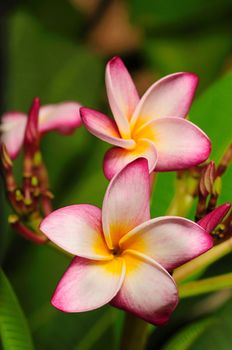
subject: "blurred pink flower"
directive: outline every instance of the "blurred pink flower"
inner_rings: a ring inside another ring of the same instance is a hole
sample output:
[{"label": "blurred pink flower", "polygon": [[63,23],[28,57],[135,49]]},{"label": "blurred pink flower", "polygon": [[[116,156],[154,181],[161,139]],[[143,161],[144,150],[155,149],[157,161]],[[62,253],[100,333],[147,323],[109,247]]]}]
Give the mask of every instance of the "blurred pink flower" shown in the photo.
[{"label": "blurred pink flower", "polygon": [[166,76],[151,86],[140,99],[130,75],[120,58],[116,57],[108,62],[106,70],[106,86],[110,106],[114,116],[114,121],[101,113],[88,108],[81,108],[81,115],[83,122],[88,130],[97,137],[116,146],[112,148],[106,153],[104,161],[104,172],[106,177],[110,179],[127,164],[138,157],[145,157],[149,164],[149,170],[164,171],[177,170],[191,167],[202,162],[208,158],[211,148],[211,142],[201,129],[185,119],[191,105],[198,82],[196,74],[182,72]]},{"label": "blurred pink flower", "polygon": [[[81,105],[78,103],[70,101],[56,104],[46,105],[41,107],[39,113],[39,132],[42,134],[52,130],[56,130],[63,134],[68,134],[81,125],[81,120],[79,112]],[[0,128],[1,136],[1,142],[5,143],[8,151],[12,159],[16,158],[22,146],[24,138],[27,121],[27,114],[19,112],[8,112],[2,115]]]},{"label": "blurred pink flower", "polygon": [[213,241],[211,236],[199,225],[189,220],[179,217],[161,217],[150,220],[150,180],[147,160],[140,158],[130,163],[111,180],[105,195],[102,211],[97,207],[90,205],[72,205],[56,210],[43,220],[40,227],[41,231],[53,242],[70,253],[76,255],[58,285],[52,298],[52,304],[57,308],[66,312],[80,312],[95,309],[108,303],[132,313],[153,324],[162,324],[167,322],[178,302],[178,293],[176,285],[169,271],[203,253],[212,247]]}]

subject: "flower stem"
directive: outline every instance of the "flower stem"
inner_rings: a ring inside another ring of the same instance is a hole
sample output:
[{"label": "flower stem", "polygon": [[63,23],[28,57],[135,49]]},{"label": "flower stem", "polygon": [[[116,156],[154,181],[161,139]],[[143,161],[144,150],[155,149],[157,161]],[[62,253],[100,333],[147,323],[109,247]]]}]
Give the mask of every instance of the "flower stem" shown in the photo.
[{"label": "flower stem", "polygon": [[181,173],[177,173],[176,186],[176,188],[174,196],[167,211],[166,215],[173,216],[182,216],[184,217],[188,213],[192,206],[194,201],[194,196],[196,189],[198,185],[198,180],[187,173],[188,172],[184,173],[179,172]]},{"label": "flower stem", "polygon": [[143,350],[145,346],[147,338],[149,331],[148,327],[148,323],[144,321],[129,313],[126,313],[124,324],[122,337],[121,342],[120,350]]},{"label": "flower stem", "polygon": [[179,290],[179,294],[180,298],[185,298],[199,295],[215,291],[226,288],[232,288],[232,273],[228,273],[226,274],[196,281],[194,281],[180,285]]}]

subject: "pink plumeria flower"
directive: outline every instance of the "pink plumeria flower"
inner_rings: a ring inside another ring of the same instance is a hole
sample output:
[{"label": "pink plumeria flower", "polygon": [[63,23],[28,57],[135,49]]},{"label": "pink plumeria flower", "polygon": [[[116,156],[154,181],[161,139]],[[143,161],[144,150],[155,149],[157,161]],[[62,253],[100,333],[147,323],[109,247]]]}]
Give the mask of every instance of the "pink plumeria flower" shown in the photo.
[{"label": "pink plumeria flower", "polygon": [[150,220],[150,179],[147,160],[140,158],[130,163],[111,180],[105,195],[102,210],[92,205],[72,205],[56,210],[43,220],[40,227],[41,231],[53,242],[70,253],[76,255],[59,283],[52,298],[52,304],[57,308],[65,312],[81,312],[96,309],[109,302],[114,306],[132,313],[153,324],[165,324],[178,303],[178,293],[176,285],[169,271],[203,253],[212,247],[213,241],[210,235],[199,225],[189,220],[178,217],[161,217]]},{"label": "pink plumeria flower", "polygon": [[103,114],[94,110],[86,108],[81,108],[81,114],[83,122],[88,130],[97,137],[116,146],[110,149],[106,154],[104,160],[104,172],[106,177],[110,179],[127,164],[138,157],[144,157],[148,160],[150,173],[155,167],[155,171],[166,171],[177,170],[191,167],[204,161],[208,158],[211,148],[210,140],[203,131],[192,123],[184,119],[188,113],[199,80],[195,74],[182,72],[166,76],[151,86],[140,99],[130,75],[120,58],[116,57],[108,62],[106,69],[106,87],[110,106],[114,116],[114,121]]},{"label": "pink plumeria flower", "polygon": [[[59,133],[67,134],[73,131],[73,130],[81,125],[81,120],[79,111],[81,106],[78,102],[64,102],[60,103],[42,106],[39,113],[39,130],[41,134],[43,134],[49,131],[54,130],[61,132]],[[22,146],[27,122],[27,114],[19,112],[8,112],[2,115],[0,128],[1,136],[1,142],[5,143],[8,151],[12,159],[16,158]]]}]

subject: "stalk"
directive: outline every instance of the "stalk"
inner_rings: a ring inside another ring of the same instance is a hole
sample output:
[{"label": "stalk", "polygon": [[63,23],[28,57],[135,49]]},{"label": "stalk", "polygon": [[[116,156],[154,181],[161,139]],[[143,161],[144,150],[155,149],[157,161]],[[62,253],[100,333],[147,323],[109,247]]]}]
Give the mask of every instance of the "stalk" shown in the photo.
[{"label": "stalk", "polygon": [[127,313],[126,313],[123,330],[121,342],[120,350],[141,350],[145,348],[146,343],[148,334],[149,334],[148,323],[138,318],[131,314]]}]

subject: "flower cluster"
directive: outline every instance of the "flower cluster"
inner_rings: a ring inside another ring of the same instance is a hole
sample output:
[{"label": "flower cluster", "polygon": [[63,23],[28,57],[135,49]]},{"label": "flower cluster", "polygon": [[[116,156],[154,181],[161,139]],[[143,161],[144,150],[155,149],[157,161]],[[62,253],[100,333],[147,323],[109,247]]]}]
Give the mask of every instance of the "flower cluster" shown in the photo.
[{"label": "flower cluster", "polygon": [[[52,298],[52,305],[65,312],[79,312],[95,309],[107,303],[134,314],[153,324],[160,325],[166,323],[178,303],[178,290],[172,275],[174,269],[209,250],[214,244],[212,232],[222,220],[231,223],[231,219],[223,220],[230,209],[230,204],[225,204],[215,209],[218,195],[217,183],[225,168],[216,168],[212,162],[200,167],[200,176],[194,194],[199,198],[197,212],[198,223],[178,216],[150,217],[151,172],[187,170],[207,160],[211,149],[211,142],[204,132],[186,118],[194,96],[198,81],[196,75],[189,73],[178,73],[170,75],[153,84],[140,100],[132,80],[121,59],[116,56],[106,66],[106,86],[110,106],[114,116],[114,120],[99,112],[79,105],[76,101],[40,107],[39,100],[35,99],[28,116],[22,113],[14,112],[3,114],[1,129],[3,171],[9,200],[18,216],[16,220],[11,220],[19,232],[38,243],[43,243],[48,239],[74,256],[73,260],[59,283]],[[110,181],[104,197],[102,209],[86,204],[72,205],[52,211],[46,169],[39,150],[40,138],[46,132],[53,130],[68,134],[83,123],[89,131],[102,140],[114,145],[104,156],[104,174]],[[23,185],[20,190],[17,186],[13,176],[11,159],[17,156],[23,144],[24,151]],[[29,221],[33,221],[37,212],[35,234],[20,221],[26,216]]]}]

